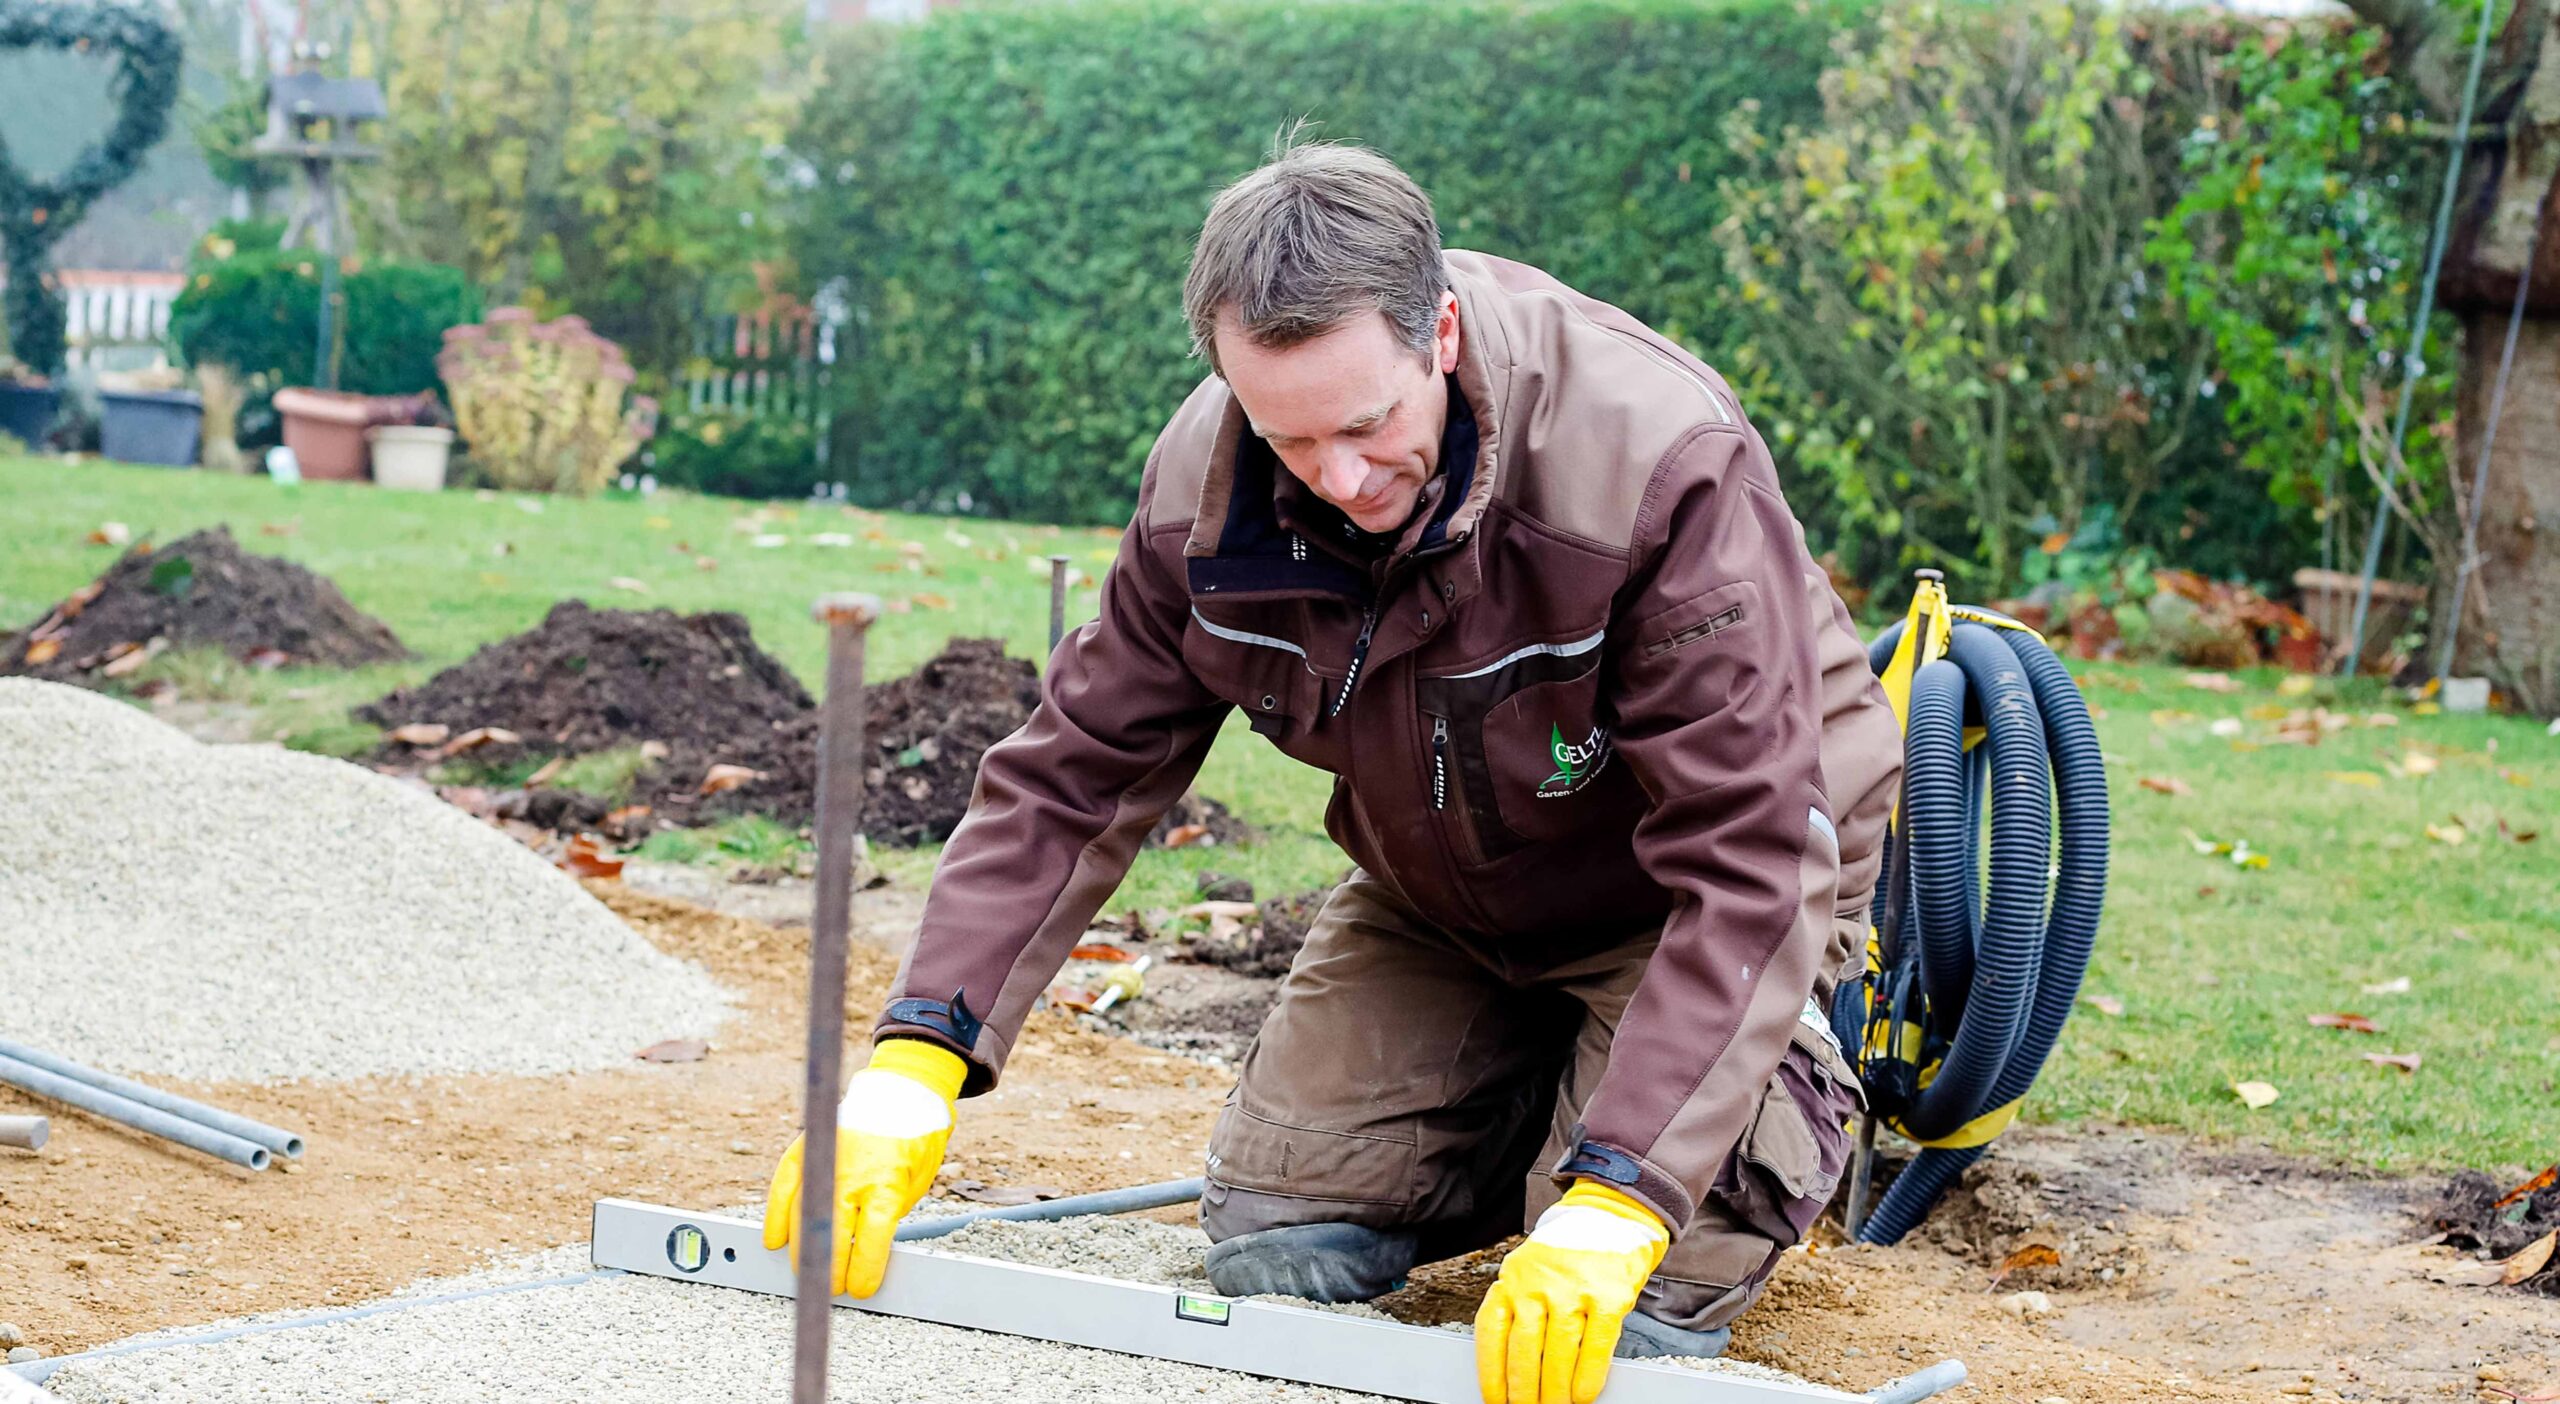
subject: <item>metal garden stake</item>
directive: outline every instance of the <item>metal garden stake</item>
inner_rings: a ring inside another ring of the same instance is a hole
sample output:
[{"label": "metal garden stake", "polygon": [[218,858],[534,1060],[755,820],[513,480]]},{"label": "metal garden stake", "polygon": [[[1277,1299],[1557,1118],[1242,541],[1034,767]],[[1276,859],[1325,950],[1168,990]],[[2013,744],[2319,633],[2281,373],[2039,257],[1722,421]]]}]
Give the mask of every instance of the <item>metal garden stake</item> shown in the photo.
[{"label": "metal garden stake", "polygon": [[1054,654],[1064,634],[1070,557],[1062,554],[1053,554],[1048,557],[1051,567],[1050,591],[1049,652]]},{"label": "metal garden stake", "polygon": [[823,1404],[829,1349],[832,1222],[835,1210],[837,1100],[840,1094],[852,857],[860,816],[865,748],[864,652],[866,632],[882,611],[878,598],[868,594],[840,593],[819,597],[812,614],[828,628],[828,655],[820,737],[815,910],[813,916],[804,1120],[803,1180],[799,1209],[793,1384],[793,1404]]}]

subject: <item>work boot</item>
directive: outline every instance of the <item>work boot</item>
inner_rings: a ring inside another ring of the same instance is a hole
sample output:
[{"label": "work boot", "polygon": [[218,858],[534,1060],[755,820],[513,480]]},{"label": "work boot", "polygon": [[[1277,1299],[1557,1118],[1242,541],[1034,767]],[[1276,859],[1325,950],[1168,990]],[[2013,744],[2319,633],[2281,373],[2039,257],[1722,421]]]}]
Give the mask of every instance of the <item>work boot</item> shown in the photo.
[{"label": "work boot", "polygon": [[1719,1357],[1729,1344],[1732,1332],[1729,1326],[1698,1331],[1670,1325],[1640,1310],[1626,1316],[1614,1353],[1615,1357],[1635,1359],[1664,1357],[1713,1358]]},{"label": "work boot", "polygon": [[1381,1231],[1347,1223],[1313,1223],[1249,1232],[1213,1245],[1206,1255],[1208,1276],[1219,1293],[1230,1296],[1277,1294],[1328,1303],[1369,1300],[1400,1287],[1417,1258],[1417,1237],[1414,1233]]}]

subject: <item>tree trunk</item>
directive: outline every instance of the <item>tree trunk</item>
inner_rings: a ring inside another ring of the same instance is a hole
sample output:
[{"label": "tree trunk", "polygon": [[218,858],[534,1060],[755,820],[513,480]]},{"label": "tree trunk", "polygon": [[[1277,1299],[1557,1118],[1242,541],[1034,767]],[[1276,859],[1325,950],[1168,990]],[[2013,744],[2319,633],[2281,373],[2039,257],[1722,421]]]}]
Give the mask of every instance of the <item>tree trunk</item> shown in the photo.
[{"label": "tree trunk", "polygon": [[[2545,716],[2560,712],[2560,319],[2528,316],[2520,328],[2510,382],[2482,494],[2476,563],[2466,595],[2452,669],[2456,676],[2486,675],[2519,706]],[[2489,405],[2509,320],[2505,313],[2474,312],[2466,318],[2458,421],[2460,452],[2455,466],[2467,490],[2488,425]],[[2450,606],[2451,569],[2437,583],[2435,616],[2442,620]]]}]

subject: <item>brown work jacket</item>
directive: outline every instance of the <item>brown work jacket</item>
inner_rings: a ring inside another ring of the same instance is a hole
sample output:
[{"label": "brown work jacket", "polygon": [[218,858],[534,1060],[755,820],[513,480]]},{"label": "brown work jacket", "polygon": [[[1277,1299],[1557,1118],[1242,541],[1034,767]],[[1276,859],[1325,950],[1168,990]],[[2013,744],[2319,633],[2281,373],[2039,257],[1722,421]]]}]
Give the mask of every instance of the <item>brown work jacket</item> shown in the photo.
[{"label": "brown work jacket", "polygon": [[[1289,755],[1337,776],[1326,828],[1355,861],[1448,931],[1525,973],[1660,929],[1660,945],[1621,1025],[1571,1170],[1611,1178],[1681,1226],[1724,1162],[1814,996],[1859,952],[1900,757],[1898,731],[1846,613],[1783,499],[1768,451],[1719,376],[1632,317],[1519,263],[1455,251],[1446,256],[1463,328],[1455,388],[1476,431],[1472,457],[1442,464],[1417,518],[1376,562],[1337,547],[1342,518],[1296,489],[1218,378],[1202,382],[1156,441],[1096,619],[1069,634],[1051,660],[1033,718],[985,755],[969,813],[950,841],[878,1033],[936,1040],[969,1060],[971,1091],[992,1086],[1022,1023],[1160,815],[1185,790],[1232,710]],[[1827,921],[1799,919],[1835,851],[1839,895]]]}]

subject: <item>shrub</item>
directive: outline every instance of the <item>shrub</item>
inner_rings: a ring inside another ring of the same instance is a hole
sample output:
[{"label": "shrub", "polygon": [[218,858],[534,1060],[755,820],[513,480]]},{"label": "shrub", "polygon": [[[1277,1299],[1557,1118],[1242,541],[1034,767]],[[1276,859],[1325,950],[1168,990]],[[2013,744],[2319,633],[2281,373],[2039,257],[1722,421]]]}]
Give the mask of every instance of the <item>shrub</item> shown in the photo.
[{"label": "shrub", "polygon": [[1531,261],[1721,362],[1731,348],[1735,304],[1708,231],[1722,214],[1717,182],[1736,165],[1718,133],[1723,115],[1750,98],[1773,123],[1814,117],[1826,42],[1855,12],[1855,0],[1570,0],[1550,4],[1099,0],[1079,5],[940,11],[920,26],[846,26],[791,146],[801,187],[796,261],[812,281],[840,280],[850,315],[846,351],[836,368],[832,464],[864,502],[1100,523],[1124,520],[1152,436],[1204,369],[1189,358],[1178,292],[1201,217],[1217,189],[1257,164],[1284,123],[1311,117],[1324,138],[1362,141],[1399,161],[1434,197],[1447,243]]},{"label": "shrub", "polygon": [[483,325],[451,328],[436,364],[449,388],[455,424],[478,470],[499,488],[586,494],[605,484],[653,430],[657,405],[649,397],[628,395],[635,375],[621,349],[574,316],[541,323],[523,308],[501,308]]},{"label": "shrub", "polygon": [[[277,248],[280,224],[226,223],[200,241],[191,259],[186,287],[172,306],[170,334],[189,363],[227,365],[268,393],[284,385],[317,385],[315,345],[322,270],[316,250]],[[363,394],[412,394],[439,386],[436,362],[445,329],[479,319],[480,297],[459,270],[434,264],[353,261],[341,274],[344,315],[339,388]]]},{"label": "shrub", "polygon": [[1738,113],[1728,132],[1749,170],[1726,186],[1732,213],[1718,232],[1751,329],[1739,362],[1767,431],[1832,497],[1861,576],[1886,579],[1913,565],[1941,566],[1969,593],[2031,582],[2025,560],[2040,540],[2055,553],[2100,509],[2135,503],[2198,432],[2203,341],[2145,280],[2144,229],[2174,198],[2155,176],[2142,99],[2150,85],[2113,13],[2039,0],[2001,8],[1923,3],[1887,10],[1871,44],[1842,43],[1840,63],[1824,75],[1824,114],[1774,140]]},{"label": "shrub", "polygon": [[794,497],[806,495],[821,473],[815,462],[816,435],[809,423],[784,415],[748,415],[719,409],[668,415],[646,451],[650,469],[662,485],[736,497]]}]

